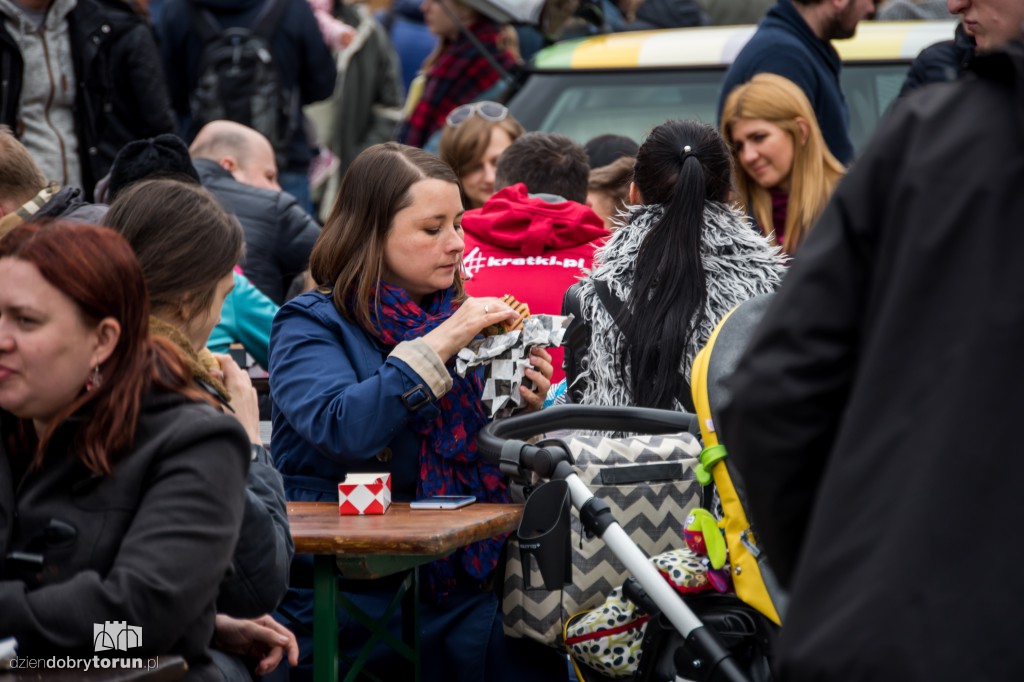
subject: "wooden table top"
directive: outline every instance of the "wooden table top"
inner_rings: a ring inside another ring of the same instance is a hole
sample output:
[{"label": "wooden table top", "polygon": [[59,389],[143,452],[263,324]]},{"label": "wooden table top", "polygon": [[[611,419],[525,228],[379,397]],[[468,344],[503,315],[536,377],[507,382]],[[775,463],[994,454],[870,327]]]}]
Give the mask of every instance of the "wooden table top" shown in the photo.
[{"label": "wooden table top", "polygon": [[516,530],[523,512],[523,505],[476,503],[456,510],[410,510],[408,503],[393,503],[384,515],[339,515],[337,502],[288,502],[287,509],[296,553],[364,556],[375,555],[442,556],[473,542]]}]

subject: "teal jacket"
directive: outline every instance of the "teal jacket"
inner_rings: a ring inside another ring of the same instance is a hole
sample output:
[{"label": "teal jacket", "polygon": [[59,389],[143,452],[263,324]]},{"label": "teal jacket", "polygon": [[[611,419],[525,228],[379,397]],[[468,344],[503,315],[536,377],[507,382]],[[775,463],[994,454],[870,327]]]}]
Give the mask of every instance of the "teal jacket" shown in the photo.
[{"label": "teal jacket", "polygon": [[272,323],[278,309],[277,305],[250,283],[247,278],[236,272],[234,276],[235,286],[226,298],[222,309],[220,322],[215,326],[207,344],[208,349],[216,353],[227,353],[231,343],[240,343],[262,368],[269,368],[268,352]]}]

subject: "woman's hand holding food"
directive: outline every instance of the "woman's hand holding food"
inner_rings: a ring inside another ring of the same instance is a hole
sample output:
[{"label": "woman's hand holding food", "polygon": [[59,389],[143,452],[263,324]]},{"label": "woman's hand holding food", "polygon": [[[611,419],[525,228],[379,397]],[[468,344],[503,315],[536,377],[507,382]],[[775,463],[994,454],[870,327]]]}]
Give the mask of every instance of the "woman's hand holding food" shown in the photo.
[{"label": "woman's hand holding food", "polygon": [[451,317],[422,338],[438,355],[445,362],[468,344],[485,328],[494,324],[515,319],[518,315],[509,305],[494,297],[481,297],[477,298],[468,298]]}]

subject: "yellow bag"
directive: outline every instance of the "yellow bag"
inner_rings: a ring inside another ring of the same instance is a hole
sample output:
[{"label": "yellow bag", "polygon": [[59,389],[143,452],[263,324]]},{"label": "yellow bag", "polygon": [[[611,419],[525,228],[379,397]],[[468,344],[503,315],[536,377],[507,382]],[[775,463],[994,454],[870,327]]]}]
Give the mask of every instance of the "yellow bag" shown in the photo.
[{"label": "yellow bag", "polygon": [[[723,373],[732,369],[739,354],[740,345],[745,346],[754,325],[759,320],[771,297],[767,295],[746,301],[729,312],[717,325],[704,348],[696,356],[691,369],[691,390],[704,445],[697,471],[698,480],[704,485],[714,482],[721,502],[722,514],[719,524],[725,535],[735,590],[739,598],[778,625],[782,624],[786,600],[784,593],[767,564],[765,555],[758,546],[747,513],[737,472],[730,468],[725,446],[719,443],[714,422],[709,382],[717,383]],[[720,353],[726,360],[718,362],[711,373],[713,353],[720,336],[729,339]]]}]

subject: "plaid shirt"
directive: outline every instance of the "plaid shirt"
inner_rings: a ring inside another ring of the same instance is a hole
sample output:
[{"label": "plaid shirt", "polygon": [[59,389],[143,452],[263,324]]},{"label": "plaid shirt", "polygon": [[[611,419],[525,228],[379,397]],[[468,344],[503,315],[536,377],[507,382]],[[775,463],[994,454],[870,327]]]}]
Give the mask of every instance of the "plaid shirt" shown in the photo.
[{"label": "plaid shirt", "polygon": [[[426,74],[426,84],[421,98],[407,119],[401,125],[396,135],[396,140],[405,144],[421,147],[428,141],[433,133],[444,126],[447,115],[456,107],[474,100],[497,83],[500,76],[495,70],[479,53],[475,46],[461,34],[444,50]],[[503,68],[510,72],[514,70],[516,65],[514,57],[509,51],[499,48],[500,27],[490,20],[480,19],[469,28]]]}]

